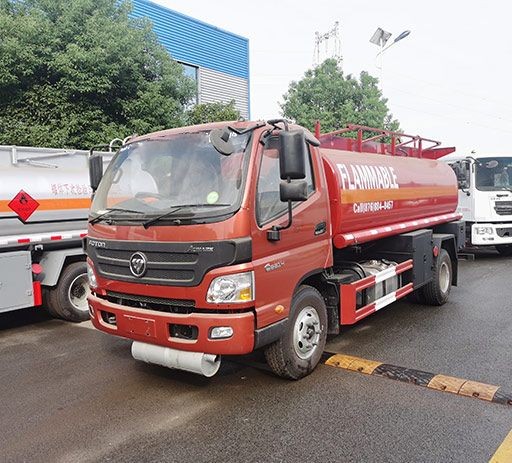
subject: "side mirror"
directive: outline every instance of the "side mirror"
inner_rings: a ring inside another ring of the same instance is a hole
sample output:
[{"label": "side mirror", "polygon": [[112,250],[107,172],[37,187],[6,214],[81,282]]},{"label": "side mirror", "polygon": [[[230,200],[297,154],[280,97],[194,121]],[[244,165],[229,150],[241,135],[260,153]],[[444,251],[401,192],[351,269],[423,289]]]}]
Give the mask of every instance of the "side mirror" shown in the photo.
[{"label": "side mirror", "polygon": [[467,175],[467,165],[460,162],[454,163],[449,165],[455,173],[458,185],[458,189],[465,190],[463,189],[469,188],[469,183]]},{"label": "side mirror", "polygon": [[306,176],[306,156],[307,150],[305,140],[305,133],[301,130],[294,130],[292,131],[282,131],[279,133],[280,147],[280,177],[283,181],[288,179],[293,180],[304,179]]},{"label": "side mirror", "polygon": [[301,180],[299,181],[291,181],[293,182],[282,181],[280,184],[280,199],[282,202],[293,201],[303,201],[307,200],[308,196],[308,186],[306,180]]},{"label": "side mirror", "polygon": [[98,154],[95,154],[89,157],[89,176],[91,189],[95,192],[98,187],[103,175],[103,160],[102,156]]}]

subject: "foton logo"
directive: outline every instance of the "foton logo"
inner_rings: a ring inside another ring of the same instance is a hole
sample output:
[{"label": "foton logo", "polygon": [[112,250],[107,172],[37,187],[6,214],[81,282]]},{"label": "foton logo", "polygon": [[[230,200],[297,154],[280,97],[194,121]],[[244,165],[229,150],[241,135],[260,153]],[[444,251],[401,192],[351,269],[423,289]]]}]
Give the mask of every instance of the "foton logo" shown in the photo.
[{"label": "foton logo", "polygon": [[100,248],[106,248],[106,243],[104,242],[94,240],[90,239],[88,239],[88,243],[91,247]]},{"label": "foton logo", "polygon": [[147,259],[144,254],[140,252],[135,252],[130,258],[130,270],[133,275],[138,278],[142,277],[146,273],[147,267]]}]

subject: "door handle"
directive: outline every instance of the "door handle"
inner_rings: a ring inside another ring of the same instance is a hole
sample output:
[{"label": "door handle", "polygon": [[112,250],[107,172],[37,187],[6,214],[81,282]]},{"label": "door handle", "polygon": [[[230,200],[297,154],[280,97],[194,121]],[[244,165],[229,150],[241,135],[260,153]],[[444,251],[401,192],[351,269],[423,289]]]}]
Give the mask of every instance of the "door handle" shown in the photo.
[{"label": "door handle", "polygon": [[326,221],[316,224],[314,232],[315,236],[320,235],[326,232],[327,227],[326,226]]}]

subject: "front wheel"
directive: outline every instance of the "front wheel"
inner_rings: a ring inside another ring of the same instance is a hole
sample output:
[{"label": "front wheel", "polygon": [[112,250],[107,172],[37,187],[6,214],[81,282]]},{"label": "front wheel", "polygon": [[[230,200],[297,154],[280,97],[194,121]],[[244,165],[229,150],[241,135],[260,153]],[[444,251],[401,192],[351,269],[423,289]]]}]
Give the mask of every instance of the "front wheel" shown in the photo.
[{"label": "front wheel", "polygon": [[49,290],[47,299],[48,309],[51,314],[72,322],[79,322],[87,320],[89,316],[87,298],[89,291],[86,266],[86,262],[76,262],[68,265],[64,268],[60,276],[57,286]]},{"label": "front wheel", "polygon": [[275,374],[284,378],[293,379],[299,379],[311,373],[319,362],[325,346],[327,334],[327,312],[324,300],[318,290],[310,286],[302,285],[296,292],[292,301],[287,329],[280,339],[266,348],[265,355],[267,362]]},{"label": "front wheel", "polygon": [[512,245],[510,244],[505,244],[503,245],[496,245],[496,248],[499,254],[503,256],[508,257],[512,256]]}]

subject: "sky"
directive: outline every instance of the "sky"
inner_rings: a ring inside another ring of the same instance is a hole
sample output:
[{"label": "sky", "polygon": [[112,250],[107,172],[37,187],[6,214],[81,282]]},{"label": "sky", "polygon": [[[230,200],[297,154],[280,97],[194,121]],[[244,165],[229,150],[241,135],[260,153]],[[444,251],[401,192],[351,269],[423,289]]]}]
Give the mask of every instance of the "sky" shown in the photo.
[{"label": "sky", "polygon": [[[357,75],[364,70],[381,79],[381,87],[391,113],[399,120],[403,132],[441,141],[444,146],[456,146],[458,153],[512,152],[512,35],[509,31],[512,14],[512,3],[503,0],[485,1],[468,0],[464,1],[364,0],[327,1],[280,0],[238,1],[230,0],[152,0],[157,3],[249,39],[251,119],[267,119],[280,116],[280,105],[290,83],[301,79],[306,71],[314,66],[315,32],[326,33],[339,21],[343,73]],[[368,41],[378,27],[393,33],[388,44],[404,30],[411,30],[410,35],[383,52],[381,69],[376,58],[379,48]],[[321,46],[321,58],[327,57],[333,50],[332,40],[329,47]]]}]

